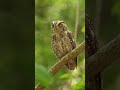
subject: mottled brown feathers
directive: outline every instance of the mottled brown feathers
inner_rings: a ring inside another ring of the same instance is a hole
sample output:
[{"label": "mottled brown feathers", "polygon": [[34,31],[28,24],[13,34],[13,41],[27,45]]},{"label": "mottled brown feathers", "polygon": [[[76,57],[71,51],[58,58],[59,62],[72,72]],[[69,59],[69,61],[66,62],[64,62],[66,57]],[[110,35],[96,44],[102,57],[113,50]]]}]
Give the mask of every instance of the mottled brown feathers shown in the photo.
[{"label": "mottled brown feathers", "polygon": [[[69,31],[67,26],[64,21],[53,21],[52,24],[52,45],[54,52],[59,59],[60,59],[76,47],[75,41],[74,41],[72,32]],[[77,65],[77,57],[73,60],[69,60],[69,61],[65,66],[70,70],[74,70]]]}]

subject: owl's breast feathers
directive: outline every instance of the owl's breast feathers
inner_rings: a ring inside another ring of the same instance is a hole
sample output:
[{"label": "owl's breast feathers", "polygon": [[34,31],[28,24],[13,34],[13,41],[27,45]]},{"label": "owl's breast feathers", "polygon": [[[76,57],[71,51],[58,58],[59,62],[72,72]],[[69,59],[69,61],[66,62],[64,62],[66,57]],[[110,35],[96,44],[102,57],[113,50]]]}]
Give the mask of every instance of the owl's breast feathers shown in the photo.
[{"label": "owl's breast feathers", "polygon": [[[76,47],[75,41],[74,41],[72,33],[73,32],[67,31],[66,32],[59,34],[54,33],[52,37],[52,44],[54,52],[59,59],[60,59],[72,50]],[[69,61],[66,65],[67,68],[71,70],[75,69],[75,68],[77,65],[77,58],[77,57],[73,59],[75,60],[69,60]]]}]

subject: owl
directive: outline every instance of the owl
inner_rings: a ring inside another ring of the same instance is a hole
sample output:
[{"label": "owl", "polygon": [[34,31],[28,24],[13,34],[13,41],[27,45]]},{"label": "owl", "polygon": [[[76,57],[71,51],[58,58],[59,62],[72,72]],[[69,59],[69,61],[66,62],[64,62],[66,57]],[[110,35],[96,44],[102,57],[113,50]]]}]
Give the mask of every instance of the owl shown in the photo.
[{"label": "owl", "polygon": [[[74,41],[72,32],[70,31],[69,30],[65,22],[63,21],[53,21],[51,26],[52,30],[52,45],[54,53],[55,53],[59,60],[68,53],[76,47],[75,41]],[[77,56],[76,58],[69,60],[70,61],[66,64],[65,65],[68,70],[74,70],[77,65]]]},{"label": "owl", "polygon": [[[85,29],[86,27],[85,31],[86,29],[85,34],[85,55],[86,59],[93,55],[94,54],[98,51],[98,42],[97,41],[95,32],[93,24],[89,16],[87,14],[85,17]],[[100,90],[101,88],[101,76],[99,72],[97,75],[92,78],[88,80],[87,78],[86,81],[86,88],[87,86],[86,90]]]}]

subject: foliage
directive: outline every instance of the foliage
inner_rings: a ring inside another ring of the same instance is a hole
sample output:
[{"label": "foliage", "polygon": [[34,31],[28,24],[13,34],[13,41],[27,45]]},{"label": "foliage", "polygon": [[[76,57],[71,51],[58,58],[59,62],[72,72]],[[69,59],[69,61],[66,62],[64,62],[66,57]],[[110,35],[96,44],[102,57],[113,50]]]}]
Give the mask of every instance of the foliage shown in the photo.
[{"label": "foliage", "polygon": [[[63,69],[58,72],[55,76],[51,76],[48,72],[49,68],[55,63],[57,59],[53,52],[51,45],[51,22],[55,20],[64,20],[67,24],[69,28],[73,33],[74,31],[75,26],[76,10],[77,0],[56,0],[58,1],[52,0],[35,0],[35,61],[36,65],[35,72],[35,85],[40,84],[47,88],[49,90],[57,90],[63,87],[68,86],[70,85],[72,88],[72,90],[84,90],[85,85],[85,81],[84,63],[84,54],[81,54],[78,58],[78,67],[72,72],[70,72],[63,68]],[[85,27],[84,22],[85,2],[84,0],[80,0],[80,12],[79,21],[78,32],[77,43],[81,43],[84,39],[84,35]]]},{"label": "foliage", "polygon": [[48,87],[49,86],[52,79],[50,74],[48,72],[43,66],[39,65],[36,64],[35,69],[35,74],[36,78],[35,76],[36,85],[39,84],[43,86]]},{"label": "foliage", "polygon": [[114,3],[114,6],[113,4],[111,12],[112,14],[112,15],[117,17],[119,24],[120,22],[120,14],[119,10],[120,6],[120,1],[118,0],[116,1],[118,2]]}]

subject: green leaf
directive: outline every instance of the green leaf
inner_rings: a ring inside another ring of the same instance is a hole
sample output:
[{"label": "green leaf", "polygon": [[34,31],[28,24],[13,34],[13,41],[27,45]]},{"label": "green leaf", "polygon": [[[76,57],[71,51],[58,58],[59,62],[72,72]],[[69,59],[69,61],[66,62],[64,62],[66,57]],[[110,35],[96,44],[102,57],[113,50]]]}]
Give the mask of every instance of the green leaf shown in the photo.
[{"label": "green leaf", "polygon": [[52,79],[51,76],[45,68],[41,65],[36,64],[35,67],[35,83],[36,85],[39,84],[45,87],[48,87],[50,84]]},{"label": "green leaf", "polygon": [[60,79],[67,79],[71,76],[69,75],[71,74],[67,73],[62,75],[61,74]]},{"label": "green leaf", "polygon": [[84,25],[81,31],[81,32],[85,33],[85,27]]}]

